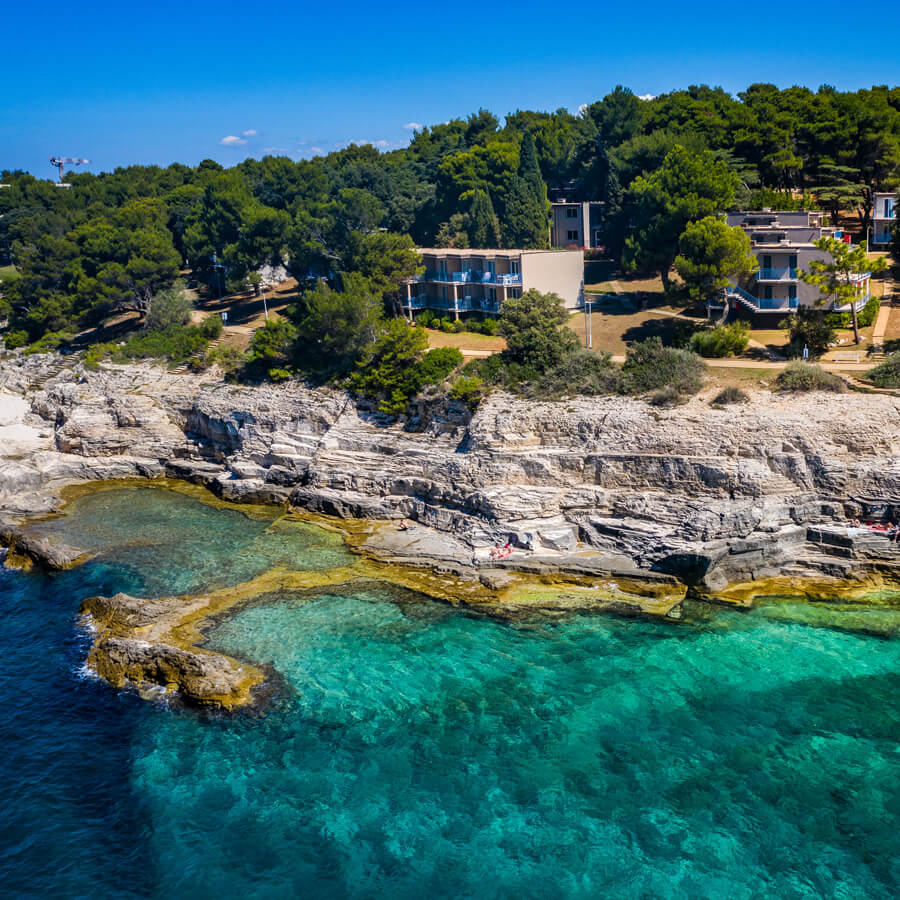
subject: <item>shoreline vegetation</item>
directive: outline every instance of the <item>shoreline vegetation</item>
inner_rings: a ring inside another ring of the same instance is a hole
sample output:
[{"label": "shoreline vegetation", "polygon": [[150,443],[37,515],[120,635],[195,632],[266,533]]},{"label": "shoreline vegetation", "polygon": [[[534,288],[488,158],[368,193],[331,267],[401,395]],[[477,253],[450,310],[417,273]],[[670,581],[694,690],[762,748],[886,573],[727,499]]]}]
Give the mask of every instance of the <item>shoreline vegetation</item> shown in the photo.
[{"label": "shoreline vegetation", "polygon": [[[528,556],[513,557],[505,567],[483,570],[478,578],[460,578],[458,574],[396,559],[404,549],[395,522],[340,519],[269,504],[238,504],[221,499],[204,487],[172,478],[110,480],[69,485],[60,490],[61,510],[24,523],[20,531],[26,538],[38,524],[65,519],[78,500],[99,493],[134,488],[175,492],[218,509],[234,510],[250,518],[278,524],[300,522],[338,534],[355,559],[345,565],[317,572],[276,567],[240,584],[173,597],[136,598],[126,594],[86,598],[81,604],[81,623],[93,637],[86,664],[89,670],[118,688],[133,688],[146,700],[177,699],[195,705],[231,710],[264,703],[273,675],[250,660],[236,659],[203,646],[210,625],[275,592],[310,593],[325,588],[377,582],[423,594],[434,601],[448,603],[463,612],[509,622],[554,621],[576,614],[593,613],[684,620],[686,602],[751,609],[759,603],[803,602],[834,607],[854,613],[900,607],[900,579],[877,577],[851,580],[778,577],[733,584],[717,592],[699,592],[673,578],[645,572],[626,577],[619,573],[580,575],[564,571],[541,574],[528,573]],[[54,562],[52,542],[43,541],[30,560],[35,564]],[[14,545],[3,564],[22,568],[24,560]],[[82,565],[90,555],[74,551],[66,566]],[[872,627],[864,616],[858,622],[851,614],[848,627]],[[388,541],[370,540],[386,532]]]}]

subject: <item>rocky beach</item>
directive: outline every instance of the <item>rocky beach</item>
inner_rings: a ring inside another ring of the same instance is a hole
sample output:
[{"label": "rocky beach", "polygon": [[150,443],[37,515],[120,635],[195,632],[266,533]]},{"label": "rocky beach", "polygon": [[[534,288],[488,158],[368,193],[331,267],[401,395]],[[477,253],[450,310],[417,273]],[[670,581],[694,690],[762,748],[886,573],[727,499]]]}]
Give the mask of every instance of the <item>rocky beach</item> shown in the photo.
[{"label": "rocky beach", "polygon": [[[148,364],[85,370],[76,358],[16,355],[0,363],[0,539],[9,549],[8,562],[66,568],[83,558],[84,551],[35,533],[28,522],[59,509],[74,486],[125,479],[174,479],[205,487],[226,504],[273,504],[340,529],[350,547],[396,582],[500,618],[550,617],[589,609],[678,617],[685,594],[745,605],[767,592],[826,596],[894,584],[900,571],[900,555],[885,535],[847,530],[847,519],[900,504],[900,399],[871,394],[785,396],[758,390],[747,404],[713,409],[705,393],[674,409],[658,409],[638,400],[615,397],[540,403],[495,393],[473,413],[463,404],[422,402],[413,417],[391,421],[335,390],[286,385],[242,386],[223,383],[215,374],[182,375]],[[157,601],[155,606],[126,597],[91,600],[85,608],[107,624],[93,651],[98,670],[115,683],[138,680],[174,685],[202,702],[241,703],[260,676],[196,653],[196,634],[170,639],[198,616],[190,602]],[[504,559],[492,558],[491,548],[509,543],[514,551]],[[210,601],[205,614],[221,611],[222,603]]]}]

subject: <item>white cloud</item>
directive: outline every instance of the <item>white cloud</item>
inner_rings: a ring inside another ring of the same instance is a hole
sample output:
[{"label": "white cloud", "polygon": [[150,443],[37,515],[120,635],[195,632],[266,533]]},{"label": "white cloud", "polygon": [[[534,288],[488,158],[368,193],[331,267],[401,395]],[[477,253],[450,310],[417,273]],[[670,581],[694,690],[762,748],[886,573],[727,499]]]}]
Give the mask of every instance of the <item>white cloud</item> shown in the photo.
[{"label": "white cloud", "polygon": [[583,103],[578,106],[578,110],[579,115],[583,116],[587,113],[589,106],[587,103]]},{"label": "white cloud", "polygon": [[650,94],[649,93],[642,95],[638,95],[638,99],[644,101],[649,101],[655,99],[656,95]]},{"label": "white cloud", "polygon": [[268,154],[268,153],[283,152],[288,152],[288,148],[280,147],[269,147],[265,148],[264,147],[262,152]]},{"label": "white cloud", "polygon": [[258,135],[258,131],[254,129],[249,129],[241,132],[244,137],[250,137]]},{"label": "white cloud", "polygon": [[416,122],[410,122],[402,126],[405,130],[409,130],[418,131],[422,130],[424,126],[420,123]]},{"label": "white cloud", "polygon": [[229,135],[222,138],[219,143],[223,146],[239,146],[247,144],[247,140],[243,138],[233,135]]},{"label": "white cloud", "polygon": [[308,148],[310,152],[316,155],[321,155],[325,153],[322,147],[313,146]]}]

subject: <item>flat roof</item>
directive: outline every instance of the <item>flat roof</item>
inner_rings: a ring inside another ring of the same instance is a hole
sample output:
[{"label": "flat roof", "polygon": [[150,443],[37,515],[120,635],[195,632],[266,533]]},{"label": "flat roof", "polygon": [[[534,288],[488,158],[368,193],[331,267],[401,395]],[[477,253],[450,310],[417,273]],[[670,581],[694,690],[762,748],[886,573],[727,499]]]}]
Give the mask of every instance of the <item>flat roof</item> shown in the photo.
[{"label": "flat roof", "polygon": [[417,248],[417,252],[421,254],[435,254],[456,257],[485,256],[512,256],[538,253],[542,254],[575,253],[584,253],[581,248],[524,249],[480,249],[468,248],[464,249],[456,248]]}]

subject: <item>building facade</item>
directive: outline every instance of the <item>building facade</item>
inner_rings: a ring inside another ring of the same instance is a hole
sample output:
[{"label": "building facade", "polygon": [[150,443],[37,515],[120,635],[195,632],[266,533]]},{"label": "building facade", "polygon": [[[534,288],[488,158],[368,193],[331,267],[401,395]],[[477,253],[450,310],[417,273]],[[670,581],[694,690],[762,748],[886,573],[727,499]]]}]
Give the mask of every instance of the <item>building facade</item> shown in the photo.
[{"label": "building facade", "polygon": [[889,192],[878,192],[873,195],[872,227],[872,235],[871,242],[873,246],[885,249],[892,239],[892,228],[897,223],[898,211],[900,207],[897,194]]},{"label": "building facade", "polygon": [[571,248],[592,249],[600,246],[602,233],[600,216],[603,204],[598,202],[579,202],[553,201],[551,205],[551,246],[557,248]]},{"label": "building facade", "polygon": [[[801,270],[808,271],[811,260],[826,260],[829,254],[813,246],[823,235],[846,239],[840,230],[824,225],[824,213],[820,211],[797,211],[783,212],[764,210],[731,214],[727,218],[728,225],[740,227],[749,235],[753,253],[760,266],[752,281],[746,288],[734,287],[726,291],[728,301],[756,315],[781,315],[794,312],[801,306],[818,306],[821,294],[818,288],[802,281],[798,275]],[[857,297],[855,304],[860,309],[869,298],[869,274],[854,277]],[[850,306],[838,307],[824,303],[824,308],[847,312]]]},{"label": "building facade", "polygon": [[403,306],[411,317],[416,311],[427,309],[449,313],[455,319],[466,313],[497,314],[504,299],[517,297],[533,288],[545,293],[553,292],[559,295],[568,309],[576,309],[584,304],[584,259],[582,250],[484,250],[448,249],[419,249],[426,270],[423,275],[404,284]]}]

